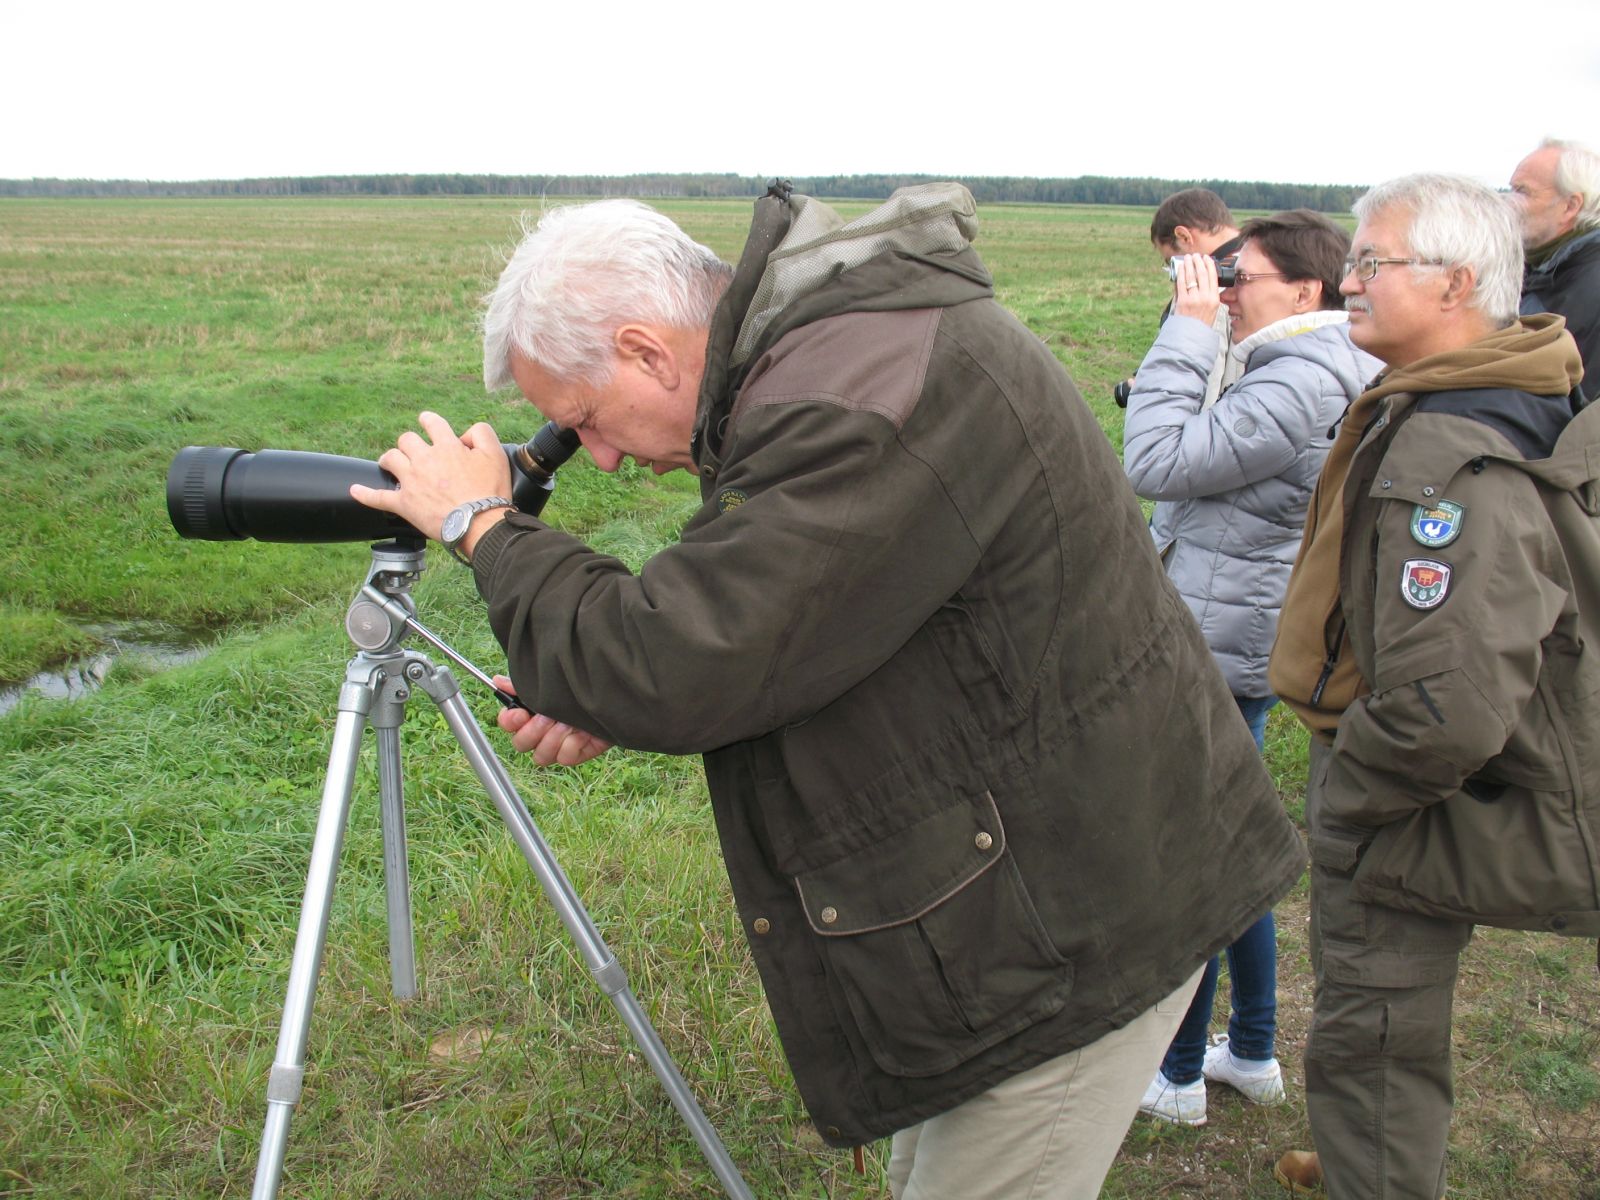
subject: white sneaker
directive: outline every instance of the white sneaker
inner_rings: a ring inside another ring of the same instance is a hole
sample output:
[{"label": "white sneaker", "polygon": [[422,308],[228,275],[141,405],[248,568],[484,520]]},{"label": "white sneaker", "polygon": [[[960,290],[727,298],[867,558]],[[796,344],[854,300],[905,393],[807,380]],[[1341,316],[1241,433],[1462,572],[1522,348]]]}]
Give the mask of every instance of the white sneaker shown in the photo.
[{"label": "white sneaker", "polygon": [[1206,1124],[1206,1091],[1204,1077],[1186,1085],[1173,1084],[1159,1069],[1157,1075],[1147,1088],[1139,1106],[1141,1112],[1160,1120],[1183,1125],[1198,1126]]},{"label": "white sneaker", "polygon": [[1203,1061],[1203,1078],[1233,1087],[1252,1102],[1261,1105],[1276,1105],[1286,1100],[1280,1064],[1275,1057],[1260,1064],[1236,1058],[1229,1048],[1228,1039],[1225,1034],[1213,1045],[1208,1048]]}]

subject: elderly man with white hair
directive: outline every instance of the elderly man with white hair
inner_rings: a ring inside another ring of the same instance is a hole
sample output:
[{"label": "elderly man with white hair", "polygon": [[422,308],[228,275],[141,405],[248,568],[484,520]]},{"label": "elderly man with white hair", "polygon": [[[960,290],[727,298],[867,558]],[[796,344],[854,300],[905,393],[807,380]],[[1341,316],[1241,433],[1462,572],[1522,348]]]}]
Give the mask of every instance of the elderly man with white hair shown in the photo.
[{"label": "elderly man with white hair", "polygon": [[1209,957],[1254,923],[1299,877],[1303,851],[1191,614],[1167,580],[1109,442],[1053,354],[995,301],[990,276],[971,245],[976,209],[963,186],[905,188],[853,223],[779,185],[763,200],[733,276],[658,212],[608,201],[548,213],[507,265],[485,317],[486,382],[513,382],[546,415],[577,433],[601,470],[636,463],[696,473],[703,503],[676,541],[637,571],[504,505],[507,459],[486,424],[457,435],[435,414],[383,456],[401,490],[363,495],[438,537],[447,512],[465,507],[458,535],[528,713],[502,714],[501,725],[539,761],[578,762],[610,744],[702,756],[732,891],[799,1089],[822,1136],[841,1148],[894,1134],[889,1186],[899,1200],[1094,1197]]},{"label": "elderly man with white hair", "polygon": [[1594,400],[1600,390],[1600,154],[1576,142],[1547,139],[1521,162],[1511,177],[1511,187],[1519,206],[1527,261],[1520,310],[1524,315],[1550,311],[1564,317],[1584,363],[1584,395]]},{"label": "elderly man with white hair", "polygon": [[1452,1106],[1450,1026],[1458,959],[1476,923],[1591,937],[1600,932],[1600,728],[1593,716],[1600,683],[1600,406],[1584,407],[1577,348],[1556,317],[1516,315],[1523,254],[1514,211],[1494,191],[1455,176],[1412,175],[1377,186],[1354,206],[1359,222],[1344,283],[1352,340],[1388,366],[1346,412],[1318,484],[1281,618],[1268,681],[1313,732],[1306,811],[1311,853],[1311,933],[1316,992],[1306,1055],[1307,1108],[1317,1155],[1290,1151],[1277,1168],[1292,1191],[1324,1179],[1335,1200],[1435,1199],[1444,1193],[1446,1142]]}]

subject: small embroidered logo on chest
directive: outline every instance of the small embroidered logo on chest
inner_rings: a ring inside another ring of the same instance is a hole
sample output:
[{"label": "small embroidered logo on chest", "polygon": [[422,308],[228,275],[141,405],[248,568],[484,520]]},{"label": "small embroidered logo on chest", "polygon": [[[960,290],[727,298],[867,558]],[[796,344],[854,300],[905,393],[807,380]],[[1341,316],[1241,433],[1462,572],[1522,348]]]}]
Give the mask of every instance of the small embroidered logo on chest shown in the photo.
[{"label": "small embroidered logo on chest", "polygon": [[716,504],[719,512],[726,513],[740,506],[748,500],[748,494],[738,488],[727,488],[719,492],[716,498]]},{"label": "small embroidered logo on chest", "polygon": [[1432,609],[1442,603],[1448,594],[1452,570],[1448,564],[1428,559],[1407,560],[1403,565],[1402,580],[1402,596],[1407,604],[1418,609]]},{"label": "small embroidered logo on chest", "polygon": [[1441,500],[1434,506],[1416,505],[1410,525],[1410,531],[1415,541],[1430,548],[1439,548],[1453,543],[1460,535],[1465,513],[1464,507],[1447,500]]}]

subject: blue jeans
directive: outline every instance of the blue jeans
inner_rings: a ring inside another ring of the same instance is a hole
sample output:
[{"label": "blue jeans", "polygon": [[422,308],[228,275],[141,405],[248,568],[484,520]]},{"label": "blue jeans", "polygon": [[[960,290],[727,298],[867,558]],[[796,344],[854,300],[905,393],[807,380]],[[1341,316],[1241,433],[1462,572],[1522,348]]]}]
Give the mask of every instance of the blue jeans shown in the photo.
[{"label": "blue jeans", "polygon": [[[1276,998],[1276,943],[1274,915],[1269,911],[1226,949],[1231,985],[1230,1050],[1237,1058],[1263,1061],[1274,1057]],[[1181,1086],[1200,1079],[1219,976],[1219,958],[1213,958],[1207,965],[1197,993],[1168,1050],[1161,1068],[1168,1081]],[[1267,715],[1278,699],[1271,695],[1262,698],[1234,697],[1255,739],[1258,749],[1263,749]]]}]

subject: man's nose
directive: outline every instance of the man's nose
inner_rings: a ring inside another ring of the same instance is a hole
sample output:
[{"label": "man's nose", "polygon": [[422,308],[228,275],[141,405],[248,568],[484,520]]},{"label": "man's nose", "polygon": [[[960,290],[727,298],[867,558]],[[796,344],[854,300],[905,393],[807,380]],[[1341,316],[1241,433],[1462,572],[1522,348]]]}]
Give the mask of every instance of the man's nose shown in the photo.
[{"label": "man's nose", "polygon": [[608,473],[615,472],[621,465],[623,455],[604,441],[580,429],[578,435],[581,443],[588,452],[598,469]]}]

